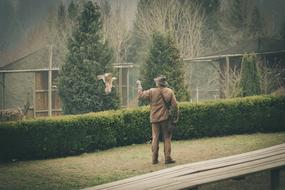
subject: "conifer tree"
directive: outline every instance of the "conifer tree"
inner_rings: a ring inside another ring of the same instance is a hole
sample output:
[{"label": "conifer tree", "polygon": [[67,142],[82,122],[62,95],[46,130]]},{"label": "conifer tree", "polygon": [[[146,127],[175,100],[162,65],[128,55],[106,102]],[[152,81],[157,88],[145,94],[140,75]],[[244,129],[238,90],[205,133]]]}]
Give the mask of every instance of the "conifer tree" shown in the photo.
[{"label": "conifer tree", "polygon": [[74,1],[71,1],[71,2],[68,7],[68,17],[69,15],[70,19],[73,19],[77,17],[78,13],[78,5],[75,4]]},{"label": "conifer tree", "polygon": [[142,72],[142,84],[145,90],[151,88],[155,86],[154,80],[153,79],[159,75],[163,75],[166,76],[170,88],[171,88],[175,91],[176,97],[179,101],[184,101],[189,100],[189,96],[184,80],[183,64],[180,58],[179,51],[176,46],[174,41],[170,34],[163,34],[158,32],[153,34],[152,43],[147,60]]},{"label": "conifer tree", "polygon": [[71,1],[71,2],[68,7],[68,16],[71,21],[75,21],[78,15],[78,5],[73,2],[75,1]]},{"label": "conifer tree", "polygon": [[99,7],[96,3],[93,4],[91,0],[85,4],[82,12],[78,19],[78,25],[69,41],[68,48],[69,52],[67,58],[66,63],[62,68],[59,78],[59,92],[62,101],[64,112],[68,114],[73,114],[91,112],[117,108],[119,105],[119,99],[115,90],[115,88],[113,88],[110,94],[105,94],[104,90],[105,86],[102,80],[100,81],[97,80],[97,75],[109,72],[112,72],[112,52],[110,48],[108,48],[107,44],[102,42],[102,36],[101,32],[102,28],[101,15]]},{"label": "conifer tree", "polygon": [[64,29],[65,27],[66,16],[66,12],[64,4],[61,2],[58,8],[58,16],[57,14],[58,20],[57,19],[58,28],[60,29]]},{"label": "conifer tree", "polygon": [[253,37],[253,38],[257,38],[262,37],[262,24],[261,20],[262,21],[260,13],[257,7],[256,6],[253,10],[251,17],[251,20],[248,27],[249,29],[249,35]]},{"label": "conifer tree", "polygon": [[241,65],[241,76],[240,83],[241,95],[242,97],[249,96],[258,95],[261,93],[260,84],[260,76],[257,68],[256,59],[256,55],[254,54],[245,54],[243,57]]}]

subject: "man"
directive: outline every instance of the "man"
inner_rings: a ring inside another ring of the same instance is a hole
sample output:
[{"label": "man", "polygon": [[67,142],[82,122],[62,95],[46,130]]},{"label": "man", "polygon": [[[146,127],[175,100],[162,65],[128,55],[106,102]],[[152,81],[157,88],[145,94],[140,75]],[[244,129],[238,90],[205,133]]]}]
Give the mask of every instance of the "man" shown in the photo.
[{"label": "man", "polygon": [[176,98],[173,91],[169,88],[167,88],[167,82],[165,76],[160,76],[154,79],[156,84],[156,88],[152,88],[148,90],[143,91],[139,81],[137,81],[138,87],[138,97],[144,99],[149,99],[151,109],[150,114],[150,121],[152,125],[152,164],[158,164],[159,140],[159,135],[161,131],[163,134],[164,144],[164,148],[165,164],[170,164],[176,162],[171,157],[171,147],[172,129],[168,126],[169,112],[166,103],[170,103],[169,104],[177,109],[177,103]]}]

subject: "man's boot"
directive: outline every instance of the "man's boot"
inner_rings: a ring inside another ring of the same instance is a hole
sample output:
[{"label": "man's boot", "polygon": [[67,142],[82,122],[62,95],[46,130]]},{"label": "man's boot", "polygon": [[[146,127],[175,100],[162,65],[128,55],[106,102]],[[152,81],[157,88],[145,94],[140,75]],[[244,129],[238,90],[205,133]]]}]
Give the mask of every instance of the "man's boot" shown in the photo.
[{"label": "man's boot", "polygon": [[171,158],[165,160],[165,164],[172,164],[176,162],[176,161]]}]

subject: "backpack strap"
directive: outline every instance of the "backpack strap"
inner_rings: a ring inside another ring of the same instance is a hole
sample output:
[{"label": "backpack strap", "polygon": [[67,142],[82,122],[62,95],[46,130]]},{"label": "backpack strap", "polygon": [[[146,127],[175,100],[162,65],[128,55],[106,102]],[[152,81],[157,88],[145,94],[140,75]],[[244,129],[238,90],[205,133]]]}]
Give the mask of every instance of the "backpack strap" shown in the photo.
[{"label": "backpack strap", "polygon": [[164,102],[164,103],[168,110],[169,108],[170,110],[170,105],[167,103],[160,89],[160,94]]}]

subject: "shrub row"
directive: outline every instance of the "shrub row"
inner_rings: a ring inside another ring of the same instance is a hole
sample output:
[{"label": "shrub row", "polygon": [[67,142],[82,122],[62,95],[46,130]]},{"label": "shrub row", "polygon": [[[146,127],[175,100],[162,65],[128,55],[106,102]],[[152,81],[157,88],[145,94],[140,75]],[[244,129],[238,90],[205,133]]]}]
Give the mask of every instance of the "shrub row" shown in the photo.
[{"label": "shrub row", "polygon": [[[107,149],[112,147],[133,144],[144,143],[151,140],[151,130],[149,122],[149,107],[143,107],[141,108],[102,112],[70,116],[64,116],[46,119],[41,119],[4,123],[0,123],[0,160],[21,159],[33,159],[53,157],[69,155],[92,151]],[[210,136],[221,136],[235,134],[262,132],[270,132],[285,131],[285,97],[258,96],[260,97],[252,97],[195,104],[185,103],[180,103],[181,115],[177,128],[174,133],[174,139],[189,139]]]}]

